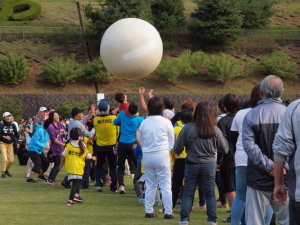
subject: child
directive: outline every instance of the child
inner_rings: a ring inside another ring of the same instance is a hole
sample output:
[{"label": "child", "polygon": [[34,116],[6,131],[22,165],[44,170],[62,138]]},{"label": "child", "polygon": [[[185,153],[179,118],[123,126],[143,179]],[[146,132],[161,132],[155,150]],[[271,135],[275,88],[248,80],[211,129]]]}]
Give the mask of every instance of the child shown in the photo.
[{"label": "child", "polygon": [[129,103],[127,101],[127,97],[123,92],[119,92],[115,94],[115,100],[120,103],[119,108],[118,106],[119,110],[119,111],[126,110],[128,109],[129,105]]},{"label": "child", "polygon": [[90,159],[94,158],[88,151],[86,147],[83,142],[83,138],[81,130],[75,126],[70,132],[70,139],[66,143],[65,149],[62,155],[61,163],[60,167],[61,169],[65,163],[66,167],[66,171],[68,175],[68,181],[71,182],[72,180],[72,186],[68,202],[67,200],[67,205],[73,205],[74,201],[79,202],[85,201],[79,195],[79,191],[82,180],[82,176],[84,172],[85,158]]}]

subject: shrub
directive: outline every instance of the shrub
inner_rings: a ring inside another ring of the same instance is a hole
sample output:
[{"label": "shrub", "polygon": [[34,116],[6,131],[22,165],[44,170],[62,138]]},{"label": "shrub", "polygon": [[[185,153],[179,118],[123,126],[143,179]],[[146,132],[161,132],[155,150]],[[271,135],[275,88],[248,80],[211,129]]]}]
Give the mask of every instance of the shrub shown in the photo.
[{"label": "shrub", "polygon": [[296,63],[290,60],[290,56],[286,53],[281,51],[277,51],[270,54],[262,58],[261,62],[260,60],[260,65],[263,66],[264,74],[269,74],[267,75],[273,74],[278,76],[282,78],[288,77],[292,77],[296,74],[294,74],[297,70]]},{"label": "shrub", "polygon": [[76,78],[80,76],[81,71],[80,66],[75,60],[75,56],[73,54],[71,58],[69,58],[65,59],[60,57],[54,57],[51,62],[46,62],[43,66],[43,72],[38,75],[43,81],[50,82],[59,86],[60,87],[64,87],[69,82],[74,82]]},{"label": "shrub", "polygon": [[113,80],[113,76],[109,73],[105,67],[101,58],[99,57],[90,62],[88,62],[85,66],[83,70],[83,75],[85,79],[92,80],[97,82],[101,81],[99,82],[107,83]]},{"label": "shrub", "polygon": [[1,58],[0,56],[0,80],[5,83],[8,84],[18,84],[24,79],[28,78],[30,75],[30,71],[29,66],[24,56],[23,55],[19,55],[12,53],[11,53],[6,57],[2,56]]},{"label": "shrub", "polygon": [[81,109],[85,109],[84,113],[87,113],[87,110],[86,110],[91,103],[94,103],[94,100],[87,100],[80,102],[78,102],[71,100],[67,101],[64,101],[60,103],[56,109],[57,113],[63,117],[61,118],[70,118],[71,116],[71,112],[72,108],[77,107]]},{"label": "shrub", "polygon": [[218,55],[210,55],[209,59],[206,63],[206,70],[207,68],[209,78],[222,83],[224,85],[234,78],[241,75],[240,66],[240,62],[233,57],[227,54],[223,53],[222,53]]},{"label": "shrub", "polygon": [[0,95],[0,112],[9,112],[15,117],[15,121],[19,120],[22,118],[23,110],[21,106],[21,99],[7,96],[3,95]]},{"label": "shrub", "polygon": [[192,53],[191,50],[184,50],[177,58],[167,57],[160,65],[157,70],[159,80],[160,79],[165,79],[170,82],[174,85],[178,83],[180,78],[191,76],[193,76],[197,74],[201,71],[203,64],[206,59],[206,57],[205,53],[199,51],[199,52]]},{"label": "shrub", "polygon": [[[3,21],[9,20],[10,21],[24,21],[33,19],[38,16],[41,12],[41,5],[37,3],[32,1],[25,0],[23,1],[10,1],[4,2],[3,0],[0,4],[0,20]],[[17,12],[19,13],[14,13]]]}]

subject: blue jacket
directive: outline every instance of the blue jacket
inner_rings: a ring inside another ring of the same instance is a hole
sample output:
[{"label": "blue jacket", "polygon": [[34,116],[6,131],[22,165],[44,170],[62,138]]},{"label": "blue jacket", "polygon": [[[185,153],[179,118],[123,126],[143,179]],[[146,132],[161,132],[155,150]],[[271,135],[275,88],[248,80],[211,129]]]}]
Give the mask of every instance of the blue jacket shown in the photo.
[{"label": "blue jacket", "polygon": [[41,154],[46,146],[49,140],[50,139],[47,131],[45,130],[43,126],[39,125],[36,128],[36,130],[29,143],[28,142],[28,147],[27,151],[33,151],[39,153],[37,154]]},{"label": "blue jacket", "polygon": [[136,131],[139,127],[144,118],[143,118],[139,116],[128,116],[125,114],[125,110],[122,110],[119,114],[118,116],[113,122],[114,125],[120,126],[120,136],[119,141],[123,143],[131,143],[136,142]]},{"label": "blue jacket", "polygon": [[137,159],[137,162],[136,166],[141,166],[141,163],[143,155],[141,147],[140,147],[138,144],[134,150],[134,154]]}]

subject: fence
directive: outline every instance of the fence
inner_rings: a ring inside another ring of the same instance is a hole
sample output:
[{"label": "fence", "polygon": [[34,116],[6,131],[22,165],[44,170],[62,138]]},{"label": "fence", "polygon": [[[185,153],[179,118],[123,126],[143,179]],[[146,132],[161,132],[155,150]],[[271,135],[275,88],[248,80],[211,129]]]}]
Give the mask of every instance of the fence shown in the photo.
[{"label": "fence", "polygon": [[[29,40],[35,38],[49,42],[69,42],[81,42],[83,41],[80,27],[52,27],[30,26],[0,26],[0,41],[8,41],[8,42]],[[241,36],[249,37],[253,37],[257,36],[262,37],[270,37],[275,39],[276,43],[281,44],[300,44],[300,30],[271,30],[247,29],[242,32]],[[184,30],[181,35],[184,36],[188,36],[189,34],[187,30]],[[168,35],[173,35],[172,33]]]},{"label": "fence", "polygon": [[[71,101],[80,102],[87,100],[94,100],[96,103],[96,94],[6,94],[7,98],[17,98],[21,100],[21,106],[20,106],[23,110],[23,118],[30,116],[36,115],[40,107],[43,106],[47,107],[49,109],[53,108],[57,108],[61,102],[67,101]],[[223,97],[223,94],[159,94],[158,97],[167,97],[174,101],[176,111],[179,110],[182,104],[187,98],[191,98],[197,103],[201,101],[206,101],[216,107],[219,99]],[[105,98],[109,99],[110,101],[111,108],[115,107],[119,104],[114,100],[114,94],[106,94]],[[128,94],[127,96],[129,102],[134,102],[139,103],[139,98],[137,94]],[[250,95],[248,94],[238,94],[239,101],[244,101],[249,99]],[[298,99],[300,95],[294,94],[285,94],[282,99],[289,97],[293,99]],[[143,117],[146,113],[141,110],[141,114]]]},{"label": "fence", "polygon": [[63,41],[78,42],[83,42],[82,35],[80,27],[51,27],[29,26],[0,26],[0,41],[5,41],[9,42],[20,41],[28,40],[38,38],[36,39],[43,40],[49,42],[59,42]]}]

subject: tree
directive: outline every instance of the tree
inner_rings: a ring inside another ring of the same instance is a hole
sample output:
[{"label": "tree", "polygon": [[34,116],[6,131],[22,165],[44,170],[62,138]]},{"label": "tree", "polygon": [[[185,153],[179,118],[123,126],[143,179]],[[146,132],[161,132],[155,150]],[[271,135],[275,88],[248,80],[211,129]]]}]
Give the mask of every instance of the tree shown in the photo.
[{"label": "tree", "polygon": [[239,10],[237,1],[233,0],[205,0],[201,1],[197,1],[198,8],[190,15],[193,20],[189,28],[194,35],[207,44],[223,45],[230,41],[234,41],[238,39],[241,33],[242,18]]},{"label": "tree", "polygon": [[174,28],[177,28],[182,26],[185,24],[184,7],[182,0],[154,0],[156,1],[152,2],[151,9],[153,17],[154,26],[159,30]]},{"label": "tree", "polygon": [[272,8],[273,4],[273,0],[240,0],[240,4],[241,14],[243,17],[243,25],[241,25],[245,28],[259,28],[259,27],[268,25],[269,21],[269,18],[273,16],[274,15],[274,11]]},{"label": "tree", "polygon": [[139,18],[151,23],[152,21],[152,17],[150,5],[150,0],[106,0],[105,4],[100,4],[102,9],[94,8],[90,3],[84,7],[85,16],[90,20],[90,24],[88,26],[88,33],[87,35],[90,40],[95,43],[100,43],[102,37],[106,30],[110,26],[115,22],[121,19],[128,18]]}]

